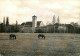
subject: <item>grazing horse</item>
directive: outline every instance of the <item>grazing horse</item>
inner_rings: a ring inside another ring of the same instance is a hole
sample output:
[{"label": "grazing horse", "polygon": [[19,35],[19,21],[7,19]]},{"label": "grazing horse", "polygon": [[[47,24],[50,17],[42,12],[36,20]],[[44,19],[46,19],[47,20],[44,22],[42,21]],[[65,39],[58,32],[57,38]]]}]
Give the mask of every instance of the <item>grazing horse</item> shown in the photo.
[{"label": "grazing horse", "polygon": [[10,40],[12,40],[16,39],[16,35],[14,34],[10,34],[9,37]]},{"label": "grazing horse", "polygon": [[45,39],[45,35],[41,34],[39,34],[38,37],[39,39],[41,37]]}]

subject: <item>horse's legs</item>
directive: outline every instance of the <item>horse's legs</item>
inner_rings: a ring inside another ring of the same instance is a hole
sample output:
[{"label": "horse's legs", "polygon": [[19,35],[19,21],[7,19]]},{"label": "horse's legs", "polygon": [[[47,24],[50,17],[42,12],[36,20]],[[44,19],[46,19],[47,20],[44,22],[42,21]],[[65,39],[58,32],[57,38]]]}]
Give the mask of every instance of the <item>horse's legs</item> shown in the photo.
[{"label": "horse's legs", "polygon": [[13,40],[13,37],[11,35],[10,39]]},{"label": "horse's legs", "polygon": [[11,37],[8,38],[11,40]]},{"label": "horse's legs", "polygon": [[45,39],[45,36],[43,36],[41,37]]},{"label": "horse's legs", "polygon": [[14,40],[12,39],[14,38],[10,37],[11,40]]},{"label": "horse's legs", "polygon": [[12,40],[16,39],[16,35],[15,37],[11,37],[8,39]]},{"label": "horse's legs", "polygon": [[13,36],[13,41],[15,38],[15,36]]},{"label": "horse's legs", "polygon": [[16,40],[16,35],[15,38]]},{"label": "horse's legs", "polygon": [[44,38],[45,40],[45,35]]},{"label": "horse's legs", "polygon": [[10,34],[9,38],[11,41],[11,37],[12,37]]}]

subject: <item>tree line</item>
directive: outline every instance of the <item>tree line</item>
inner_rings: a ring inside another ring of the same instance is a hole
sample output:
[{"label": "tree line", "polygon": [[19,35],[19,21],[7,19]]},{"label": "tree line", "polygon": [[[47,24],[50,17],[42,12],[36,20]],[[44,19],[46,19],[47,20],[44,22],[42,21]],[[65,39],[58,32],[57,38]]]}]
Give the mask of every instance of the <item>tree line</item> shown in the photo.
[{"label": "tree line", "polygon": [[6,24],[5,21],[5,17],[2,24],[1,22],[0,25],[0,33],[8,33],[19,32],[20,28],[19,30],[19,26],[17,20],[15,25],[11,25],[9,24],[9,20],[7,16],[6,18]]}]

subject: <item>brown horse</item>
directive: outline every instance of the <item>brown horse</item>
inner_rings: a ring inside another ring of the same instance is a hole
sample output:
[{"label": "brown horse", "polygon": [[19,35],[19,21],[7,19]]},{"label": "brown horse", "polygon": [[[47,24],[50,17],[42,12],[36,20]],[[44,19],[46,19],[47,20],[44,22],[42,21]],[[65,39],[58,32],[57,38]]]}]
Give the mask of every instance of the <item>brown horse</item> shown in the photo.
[{"label": "brown horse", "polygon": [[41,37],[45,39],[45,35],[41,34],[39,34],[38,37],[39,39]]},{"label": "brown horse", "polygon": [[16,39],[16,35],[14,34],[10,34],[9,37],[10,40],[12,40]]}]

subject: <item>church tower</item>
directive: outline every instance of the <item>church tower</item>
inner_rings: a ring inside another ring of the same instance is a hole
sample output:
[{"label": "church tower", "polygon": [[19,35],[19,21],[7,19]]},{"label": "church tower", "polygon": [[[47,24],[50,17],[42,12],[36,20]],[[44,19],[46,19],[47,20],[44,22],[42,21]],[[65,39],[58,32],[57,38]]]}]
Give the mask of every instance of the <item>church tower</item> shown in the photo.
[{"label": "church tower", "polygon": [[32,31],[34,34],[35,30],[35,27],[37,27],[37,16],[33,15],[35,16],[32,16]]}]

